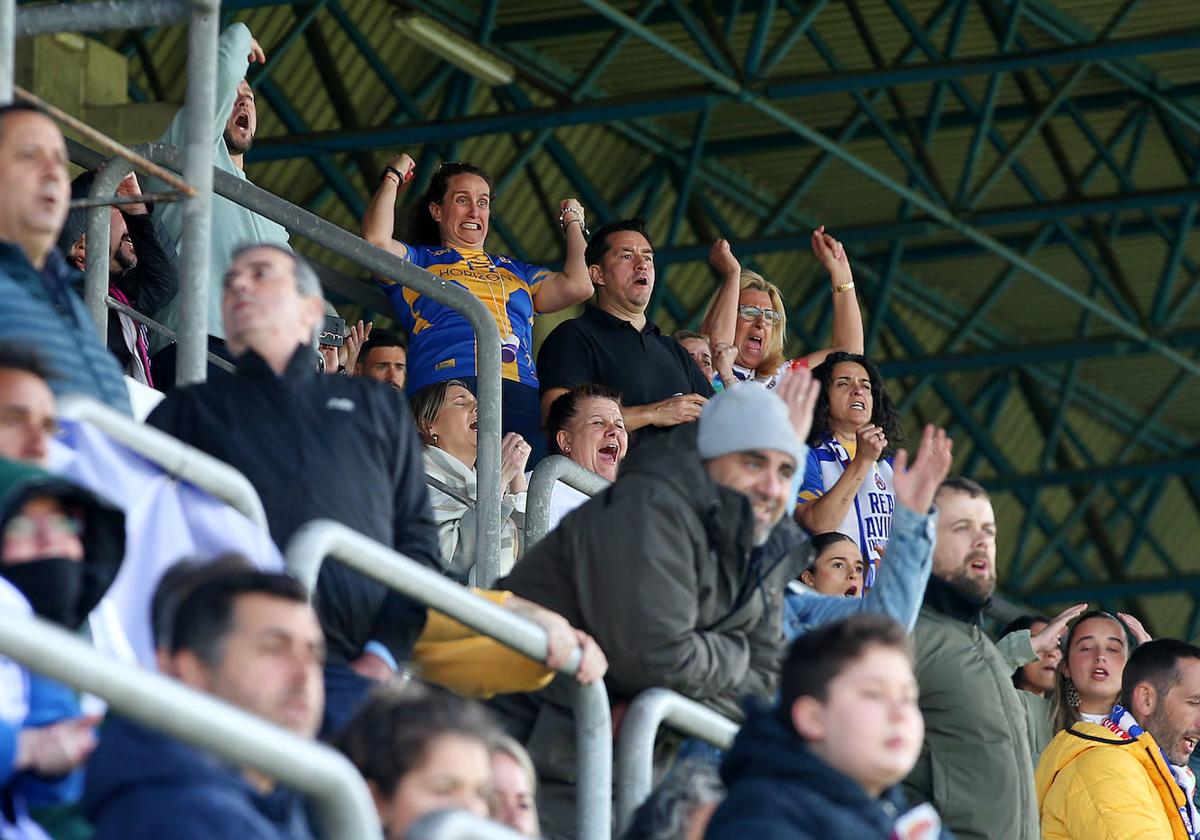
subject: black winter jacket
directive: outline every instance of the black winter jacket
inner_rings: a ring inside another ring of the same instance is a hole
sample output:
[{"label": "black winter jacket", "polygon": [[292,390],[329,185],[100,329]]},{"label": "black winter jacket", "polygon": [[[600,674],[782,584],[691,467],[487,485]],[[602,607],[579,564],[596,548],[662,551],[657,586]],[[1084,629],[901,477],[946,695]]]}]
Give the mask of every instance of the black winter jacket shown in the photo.
[{"label": "black winter jacket", "polygon": [[[300,346],[280,377],[252,350],[240,357],[236,375],[172,391],[151,414],[147,422],[237,468],[251,481],[262,499],[273,539],[282,550],[299,526],[319,517],[338,521],[435,569],[440,551],[425,482],[421,450],[403,394],[390,387],[364,378],[317,374],[315,353]],[[426,619],[424,607],[330,558],[323,564],[314,601],[327,639],[329,664],[344,664],[360,656],[367,641],[376,640],[386,645],[399,662],[408,658]]]}]

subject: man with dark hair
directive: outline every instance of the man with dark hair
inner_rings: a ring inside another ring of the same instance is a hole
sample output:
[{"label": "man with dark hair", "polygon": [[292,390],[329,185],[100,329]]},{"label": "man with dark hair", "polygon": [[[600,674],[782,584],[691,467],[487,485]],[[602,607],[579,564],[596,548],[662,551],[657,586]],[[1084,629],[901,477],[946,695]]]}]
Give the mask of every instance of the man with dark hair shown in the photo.
[{"label": "man with dark hair", "polygon": [[596,303],[587,305],[583,314],[556,327],[547,337],[537,357],[543,417],[556,398],[574,386],[586,383],[603,384],[621,393],[625,424],[628,431],[642,430],[641,439],[680,424],[694,422],[714,390],[684,348],[645,317],[655,282],[654,255],[642,219],[627,219],[606,224],[592,235],[584,255],[596,294]]},{"label": "man with dark hair", "polygon": [[100,400],[123,413],[130,414],[129,398],[120,368],[99,337],[82,300],[70,287],[74,274],[54,246],[68,210],[67,152],[61,131],[48,116],[30,105],[13,104],[0,107],[0,260],[0,298],[4,303],[4,317],[0,319],[0,340],[39,350],[54,376],[49,383],[55,394],[77,392]]},{"label": "man with dark hair", "polygon": [[[151,218],[149,204],[136,203],[110,207],[110,240],[108,245],[109,269],[108,295],[140,312],[148,315],[158,311],[177,293],[178,281],[174,265],[167,255],[165,236]],[[150,369],[148,328],[129,315],[111,308],[108,314],[107,345],[129,376],[152,388],[154,384]],[[59,246],[72,266],[82,272],[86,270],[86,231],[88,209],[76,208],[69,212],[59,238]],[[87,198],[95,179],[95,172],[88,171],[71,181],[72,198]],[[140,196],[141,190],[135,173],[130,173],[117,187],[115,195],[130,198]]]},{"label": "man with dark hair", "polygon": [[[705,837],[711,840],[744,840],[748,838],[788,838],[792,840],[917,836],[934,840],[940,832],[938,815],[926,804],[910,813],[898,783],[912,767],[920,750],[923,727],[909,646],[904,627],[888,617],[865,614],[829,624],[797,638],[783,664],[778,707],[772,710],[760,705],[752,709],[721,769],[729,793],[713,817]],[[918,823],[925,833],[909,834]]]},{"label": "man with dark hair", "polygon": [[48,371],[36,352],[21,346],[0,342],[0,457],[21,461],[45,467],[51,440],[57,429],[57,410],[54,395],[47,383]]},{"label": "man with dark hair", "polygon": [[[254,93],[245,78],[249,64],[266,62],[265,53],[246,25],[240,22],[229,25],[220,35],[217,57],[216,86],[217,106],[210,129],[215,168],[238,179],[247,180],[244,170],[244,155],[251,148],[257,129],[257,114]],[[289,236],[284,227],[215,193],[212,198],[211,274],[206,315],[210,351],[225,355],[222,340],[225,336],[221,311],[222,273],[231,261],[235,249],[247,243],[272,244],[288,248]],[[154,208],[154,216],[161,223],[171,250],[178,252],[185,224],[183,203],[163,203]],[[186,141],[184,113],[181,109],[158,142],[183,149]],[[174,385],[175,347],[170,346],[154,359],[156,377]],[[174,330],[180,329],[182,299],[176,295],[157,314],[158,319]],[[160,182],[147,182],[148,192],[163,188]]]},{"label": "man with dark hair", "polygon": [[397,389],[403,391],[406,379],[407,353],[404,341],[395,333],[380,329],[373,329],[368,337],[362,344],[353,367],[353,375],[365,377],[390,384]]},{"label": "man with dark hair", "polygon": [[1200,817],[1194,804],[1196,781],[1188,763],[1200,737],[1200,647],[1173,639],[1147,641],[1136,649],[1125,666],[1119,703],[1102,723],[1079,722],[1058,734],[1047,748],[1037,768],[1036,785],[1043,837],[1049,840],[1090,840],[1094,838],[1173,838],[1183,840],[1200,836]]},{"label": "man with dark hair", "polygon": [[[162,656],[166,672],[193,688],[215,696],[308,739],[314,735],[321,719],[323,700],[321,674],[325,642],[303,587],[290,576],[253,570],[236,571],[214,578],[203,565],[196,572],[207,577],[184,593],[170,618],[169,642]],[[228,837],[243,840],[310,840],[301,799],[258,772],[225,766],[194,748],[112,714],[89,765],[83,807],[96,829],[93,840],[155,840],[166,837],[188,840]]]},{"label": "man with dark hair", "polygon": [[[403,394],[364,378],[319,375],[311,343],[323,316],[319,281],[306,262],[276,245],[254,245],[238,251],[225,277],[222,302],[229,348],[239,360],[236,375],[172,391],[153,412],[147,422],[228,463],[245,474],[262,498],[272,538],[283,551],[297,528],[316,518],[331,518],[436,569],[439,552],[436,527],[430,509],[420,446]],[[371,677],[385,678],[407,657],[426,620],[424,607],[330,558],[324,563],[316,586],[315,603],[329,647],[326,694],[329,726],[336,726],[366,694]]]},{"label": "man with dark hair", "polygon": [[960,838],[999,840],[1037,840],[1039,833],[1032,772],[1036,750],[1031,744],[1026,707],[1033,697],[1013,687],[1010,677],[1015,667],[1037,659],[1039,651],[1055,647],[1066,623],[1087,606],[1074,607],[1058,616],[1034,638],[1025,630],[1007,637],[1010,653],[1003,654],[980,627],[981,616],[996,587],[996,518],[987,492],[973,480],[955,477],[943,482],[934,499],[938,515],[932,575],[913,635],[916,658],[915,671],[920,688],[920,706],[925,722],[924,748],[905,784],[910,801],[931,801],[946,824]]}]

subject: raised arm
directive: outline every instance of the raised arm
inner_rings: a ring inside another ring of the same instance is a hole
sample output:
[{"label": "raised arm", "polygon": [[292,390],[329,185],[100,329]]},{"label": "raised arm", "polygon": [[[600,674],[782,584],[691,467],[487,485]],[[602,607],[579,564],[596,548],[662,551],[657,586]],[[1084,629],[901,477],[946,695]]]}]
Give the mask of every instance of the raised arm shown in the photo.
[{"label": "raised arm", "polygon": [[[415,163],[409,155],[401,154],[392,158],[384,169],[381,180],[364,213],[361,230],[363,238],[372,244],[404,259],[408,259],[408,250],[404,243],[394,239],[395,209],[398,196],[411,180],[415,171]],[[395,283],[394,279],[378,278],[385,283]]]},{"label": "raised arm", "polygon": [[550,273],[543,278],[534,296],[535,311],[539,313],[551,313],[582,303],[591,297],[593,289],[585,261],[586,240],[583,233],[585,226],[585,215],[582,207],[576,199],[568,198],[561,201],[559,221],[566,240],[566,257],[563,270]]},{"label": "raised arm", "polygon": [[716,296],[700,328],[701,333],[709,336],[715,347],[718,343],[733,344],[738,314],[738,303],[740,296],[741,265],[733,254],[730,243],[726,240],[720,238],[710,249],[709,262],[722,280]]},{"label": "raised arm", "polygon": [[812,233],[811,245],[814,254],[829,273],[833,300],[832,347],[810,353],[807,357],[810,367],[814,367],[822,362],[829,353],[840,350],[856,354],[863,354],[865,345],[863,320],[855,292],[852,271],[842,243],[826,232],[823,225]]}]

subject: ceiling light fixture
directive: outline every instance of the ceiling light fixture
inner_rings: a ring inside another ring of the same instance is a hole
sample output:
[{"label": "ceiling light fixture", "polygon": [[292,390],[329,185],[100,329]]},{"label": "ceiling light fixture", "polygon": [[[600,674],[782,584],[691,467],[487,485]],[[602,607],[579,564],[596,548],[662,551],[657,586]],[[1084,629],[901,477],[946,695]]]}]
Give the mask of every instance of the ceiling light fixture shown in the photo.
[{"label": "ceiling light fixture", "polygon": [[404,13],[393,18],[394,26],[407,38],[474,77],[492,86],[500,86],[512,83],[515,78],[515,70],[512,65],[489,52],[481,45],[462,36],[427,16],[417,13]]}]

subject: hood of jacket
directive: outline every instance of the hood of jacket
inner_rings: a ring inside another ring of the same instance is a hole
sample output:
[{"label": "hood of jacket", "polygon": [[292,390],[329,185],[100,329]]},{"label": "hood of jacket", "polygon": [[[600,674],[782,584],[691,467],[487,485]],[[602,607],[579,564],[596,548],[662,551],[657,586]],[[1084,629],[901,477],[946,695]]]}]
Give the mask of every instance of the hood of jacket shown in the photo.
[{"label": "hood of jacket", "polygon": [[29,464],[0,458],[0,530],[31,500],[38,497],[50,497],[81,509],[84,514],[84,580],[73,628],[81,625],[106,592],[118,573],[124,556],[125,538],[125,517],[122,511],[81,486]]},{"label": "hood of jacket", "polygon": [[749,702],[747,706],[747,718],[721,767],[720,774],[730,791],[730,800],[735,800],[740,786],[755,786],[765,795],[754,799],[760,803],[769,795],[779,807],[771,809],[785,819],[801,819],[811,832],[818,824],[833,832],[827,836],[846,837],[885,836],[897,817],[908,809],[899,785],[889,788],[878,798],[873,797],[859,784],[812,752],[794,731],[779,720],[777,711],[760,702]]},{"label": "hood of jacket", "polygon": [[639,447],[631,453],[621,465],[617,482],[638,477],[669,485],[698,511],[711,544],[724,556],[745,557],[754,547],[754,519],[750,499],[738,491],[718,484],[710,477],[696,450],[697,423],[690,423],[656,437],[653,446]]},{"label": "hood of jacket", "polygon": [[300,812],[301,799],[289,789],[279,788],[269,794],[260,794],[245,781],[239,770],[185,744],[111,713],[104,725],[99,746],[88,761],[85,788],[81,804],[87,817],[96,825],[107,816],[119,820],[136,819],[139,808],[149,806],[168,789],[181,792],[190,798],[220,802],[212,809],[227,808],[231,797],[242,799],[263,817],[280,826],[296,825],[303,817]]}]

